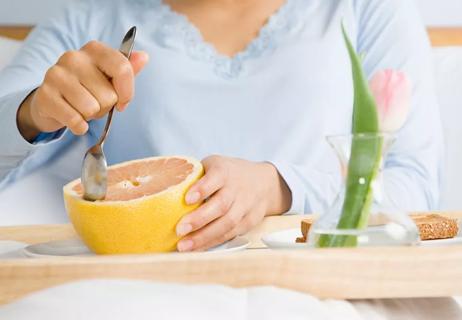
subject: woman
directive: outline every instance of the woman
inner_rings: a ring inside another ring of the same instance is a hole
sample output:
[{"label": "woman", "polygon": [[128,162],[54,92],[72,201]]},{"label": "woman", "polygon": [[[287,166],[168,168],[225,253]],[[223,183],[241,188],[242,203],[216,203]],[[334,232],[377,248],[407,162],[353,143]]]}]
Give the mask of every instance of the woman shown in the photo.
[{"label": "woman", "polygon": [[[118,0],[82,0],[71,5],[60,15],[39,26],[31,35],[15,62],[0,74],[0,173],[6,183],[13,178],[16,167],[33,166],[44,159],[34,159],[35,150],[47,148],[60,151],[69,140],[64,136],[89,134],[95,141],[104,124],[104,116],[114,104],[122,114],[117,114],[105,150],[110,163],[156,155],[185,154],[202,158],[207,175],[190,189],[186,197],[188,204],[208,199],[206,203],[180,221],[176,232],[185,238],[177,244],[180,251],[203,250],[250,230],[265,216],[290,212],[321,212],[332,200],[338,187],[339,168],[324,139],[326,135],[351,132],[352,98],[351,68],[340,30],[342,20],[358,51],[365,53],[363,64],[368,76],[383,68],[400,69],[407,73],[414,83],[413,102],[411,113],[386,164],[386,187],[395,204],[406,210],[427,210],[438,206],[442,135],[432,76],[430,48],[424,28],[411,1],[391,0]],[[123,35],[133,24],[138,26],[137,50],[128,62],[116,49]]]}]

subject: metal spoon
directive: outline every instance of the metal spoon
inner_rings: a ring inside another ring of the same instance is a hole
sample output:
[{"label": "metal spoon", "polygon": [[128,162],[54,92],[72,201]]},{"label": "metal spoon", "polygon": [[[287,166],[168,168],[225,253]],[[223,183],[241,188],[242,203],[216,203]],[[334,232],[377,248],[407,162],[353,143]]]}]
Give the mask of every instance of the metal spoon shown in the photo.
[{"label": "metal spoon", "polygon": [[[114,110],[114,106],[108,114],[105,127],[102,134],[97,143],[86,152],[83,162],[81,179],[84,192],[83,199],[90,201],[102,200],[105,198],[107,191],[107,162],[103,150],[103,146],[109,130],[112,120]],[[132,27],[125,36],[120,47],[120,52],[129,59],[133,48],[136,34],[136,27]]]}]

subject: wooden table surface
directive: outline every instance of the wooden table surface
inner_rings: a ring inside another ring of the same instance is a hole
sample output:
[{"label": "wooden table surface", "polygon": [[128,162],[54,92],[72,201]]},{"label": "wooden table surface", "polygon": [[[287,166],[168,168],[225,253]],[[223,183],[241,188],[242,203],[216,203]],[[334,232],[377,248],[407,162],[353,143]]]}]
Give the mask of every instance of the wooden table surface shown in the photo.
[{"label": "wooden table surface", "polygon": [[[312,294],[321,298],[352,299],[417,297],[436,297],[462,295],[462,246],[446,246],[444,247],[391,247],[344,249],[284,250],[255,249],[232,253],[209,253],[134,255],[32,259],[14,259],[0,261],[0,303],[6,303],[32,292],[49,287],[81,279],[110,278],[141,279],[166,282],[223,284],[238,287],[273,285]],[[0,228],[0,240],[13,240],[31,243],[70,238],[76,236],[70,225],[49,225],[47,226],[28,226]],[[262,235],[272,231],[297,227],[303,217],[299,216],[269,217],[248,236],[252,243],[252,248],[263,248],[259,240]],[[462,218],[462,213],[449,213],[450,216]]]}]

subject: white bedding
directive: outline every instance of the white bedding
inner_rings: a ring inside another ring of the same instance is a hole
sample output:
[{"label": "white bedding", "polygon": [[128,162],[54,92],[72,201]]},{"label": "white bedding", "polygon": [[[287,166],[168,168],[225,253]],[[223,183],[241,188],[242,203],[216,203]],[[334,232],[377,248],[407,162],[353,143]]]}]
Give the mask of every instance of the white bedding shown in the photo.
[{"label": "white bedding", "polygon": [[380,320],[384,319],[423,320],[458,320],[462,319],[462,310],[452,298],[426,299],[402,299],[355,301],[321,300],[306,294],[274,287],[253,287],[237,289],[214,285],[187,285],[118,279],[114,280],[101,279],[77,282],[64,285],[33,294],[16,302],[0,307],[0,320],[96,320],[105,319],[118,320],[135,319],[139,320],[148,319],[179,319],[198,320],[211,319],[230,320],[243,319],[273,320],[287,319],[334,320]]},{"label": "white bedding", "polygon": [[232,289],[227,287],[210,285],[192,286],[187,285],[155,283],[144,281],[110,280],[94,280],[67,285],[30,296],[0,309],[0,318],[6,320],[27,320],[31,319],[62,320],[82,320],[105,319],[118,320],[135,319],[139,320],[148,319],[186,319],[191,320],[198,319],[217,319],[224,320],[247,319],[313,319],[334,320],[338,319],[353,320],[363,319],[355,308],[350,303],[342,301],[321,301],[313,297],[292,291],[271,287]]},{"label": "white bedding", "polygon": [[442,209],[447,210],[462,210],[462,194],[461,190],[462,182],[462,91],[462,47],[454,48],[449,47],[434,49],[435,64],[436,66],[435,71],[437,82],[438,96],[441,108],[443,127],[446,143],[445,180],[443,184],[442,195]]}]

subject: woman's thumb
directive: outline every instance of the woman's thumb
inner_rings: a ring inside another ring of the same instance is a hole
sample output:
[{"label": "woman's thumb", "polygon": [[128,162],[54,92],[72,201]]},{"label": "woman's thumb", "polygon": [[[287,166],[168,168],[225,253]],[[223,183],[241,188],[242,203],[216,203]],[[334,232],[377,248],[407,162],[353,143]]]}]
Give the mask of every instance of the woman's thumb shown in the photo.
[{"label": "woman's thumb", "polygon": [[133,51],[130,57],[130,63],[132,64],[134,71],[135,75],[139,73],[149,61],[149,56],[146,52],[142,51]]}]

